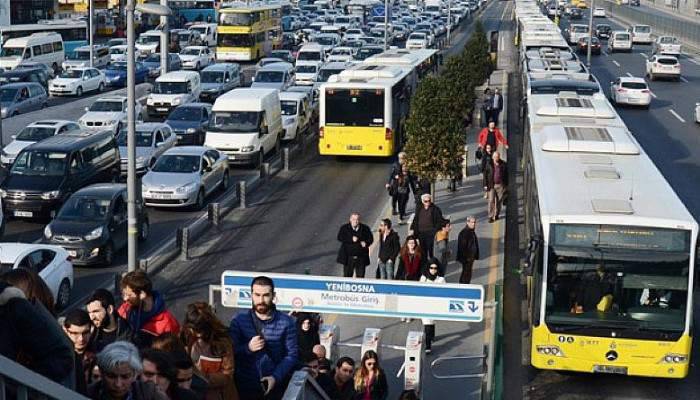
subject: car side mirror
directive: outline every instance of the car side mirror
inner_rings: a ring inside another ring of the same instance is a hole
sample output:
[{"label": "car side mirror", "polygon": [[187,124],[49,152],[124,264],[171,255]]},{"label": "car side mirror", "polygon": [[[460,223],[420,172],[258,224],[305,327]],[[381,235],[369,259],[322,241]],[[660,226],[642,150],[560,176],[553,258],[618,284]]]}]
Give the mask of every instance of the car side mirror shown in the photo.
[{"label": "car side mirror", "polygon": [[11,139],[14,139],[12,140],[16,139],[17,135],[11,135]]},{"label": "car side mirror", "polygon": [[85,107],[84,110],[87,112],[89,112],[89,107]]},{"label": "car side mirror", "polygon": [[268,134],[269,133],[269,129],[268,127],[264,127],[262,128],[261,128],[259,133],[259,137],[262,137]]},{"label": "car side mirror", "polygon": [[164,142],[157,142],[156,145],[156,147],[160,147],[164,145]]},{"label": "car side mirror", "polygon": [[540,248],[542,240],[541,236],[537,235],[531,237],[526,252],[526,257],[521,269],[523,274],[527,276],[533,276],[534,266],[536,258]]},{"label": "car side mirror", "polygon": [[255,81],[255,77],[251,77],[251,82],[254,82]]}]

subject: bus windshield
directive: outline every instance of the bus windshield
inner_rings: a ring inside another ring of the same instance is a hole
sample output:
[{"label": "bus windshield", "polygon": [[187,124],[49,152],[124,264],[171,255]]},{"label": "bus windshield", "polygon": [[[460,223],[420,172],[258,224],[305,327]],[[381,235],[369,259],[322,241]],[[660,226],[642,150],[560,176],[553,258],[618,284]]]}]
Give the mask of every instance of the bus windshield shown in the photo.
[{"label": "bus windshield", "polygon": [[209,131],[216,132],[249,133],[258,132],[260,127],[260,121],[261,113],[253,111],[231,111],[221,112],[213,112],[212,115],[209,127]]},{"label": "bus windshield", "polygon": [[380,127],[384,126],[384,90],[380,89],[326,89],[325,98],[325,121],[327,126],[347,126],[370,127]]},{"label": "bus windshield", "polygon": [[553,331],[583,329],[603,330],[614,329],[618,332],[628,330],[650,330],[670,332],[683,332],[685,325],[685,317],[690,261],[690,231],[669,229],[623,226],[595,225],[570,225],[558,224],[552,226],[551,242],[549,250],[547,272],[546,321]]},{"label": "bus windshield", "polygon": [[220,17],[220,24],[223,26],[251,26],[253,19],[253,13],[222,13]]}]

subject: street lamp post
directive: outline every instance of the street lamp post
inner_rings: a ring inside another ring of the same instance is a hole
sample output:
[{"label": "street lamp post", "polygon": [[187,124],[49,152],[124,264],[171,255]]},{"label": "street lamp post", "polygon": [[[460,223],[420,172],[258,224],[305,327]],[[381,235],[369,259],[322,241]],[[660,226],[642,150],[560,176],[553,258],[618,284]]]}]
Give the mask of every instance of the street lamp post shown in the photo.
[{"label": "street lamp post", "polygon": [[588,30],[589,32],[587,50],[587,66],[589,70],[589,74],[590,73],[591,63],[591,55],[592,37],[593,33],[592,29],[593,25],[593,17],[595,2],[595,0],[591,0],[591,5],[589,11],[589,21]]},{"label": "street lamp post", "polygon": [[451,17],[451,0],[449,0],[448,3],[448,12],[447,31],[447,36],[446,38],[448,46],[450,44],[451,30],[451,26],[452,22]]},{"label": "street lamp post", "polygon": [[94,67],[94,60],[93,37],[94,33],[93,16],[93,0],[90,0],[89,3],[89,40],[89,54],[90,58],[89,65],[90,67]]},{"label": "street lamp post", "polygon": [[[160,24],[162,29],[160,45],[161,49],[160,56],[161,72],[161,76],[168,72],[169,44],[169,34],[168,17],[161,15],[160,18]],[[167,5],[167,0],[160,0],[160,5],[166,7]]]},{"label": "street lamp post", "polygon": [[136,84],[135,75],[135,42],[134,13],[136,9],[145,14],[154,14],[162,16],[170,15],[170,8],[161,5],[145,3],[135,6],[135,0],[128,0],[126,8],[127,30],[127,156],[128,160],[127,185],[128,241],[128,271],[133,271],[137,269],[137,255],[138,221],[136,211],[136,201],[141,198],[140,193],[141,188],[137,187],[136,174],[135,117],[135,88]]},{"label": "street lamp post", "polygon": [[388,51],[388,26],[389,0],[385,0],[384,7],[384,38],[384,51]]}]

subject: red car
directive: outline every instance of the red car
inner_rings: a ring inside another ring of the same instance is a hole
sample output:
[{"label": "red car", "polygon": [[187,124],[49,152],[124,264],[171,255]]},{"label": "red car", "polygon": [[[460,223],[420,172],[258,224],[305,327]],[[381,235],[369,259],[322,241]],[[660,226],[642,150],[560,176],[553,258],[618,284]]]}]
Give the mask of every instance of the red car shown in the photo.
[{"label": "red car", "polygon": [[[601,54],[601,43],[597,37],[591,37],[591,53],[599,55]],[[587,53],[587,49],[588,43],[589,38],[585,37],[580,39],[577,44],[577,51],[580,53]]]}]

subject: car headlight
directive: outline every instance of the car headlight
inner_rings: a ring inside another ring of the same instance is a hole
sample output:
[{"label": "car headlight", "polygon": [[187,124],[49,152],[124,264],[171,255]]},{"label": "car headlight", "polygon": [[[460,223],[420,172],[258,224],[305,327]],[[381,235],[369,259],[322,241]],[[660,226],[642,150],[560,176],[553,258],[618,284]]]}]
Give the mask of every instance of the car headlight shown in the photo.
[{"label": "car headlight", "polygon": [[7,191],[3,189],[0,189],[0,197],[5,198],[7,195]]},{"label": "car headlight", "polygon": [[45,229],[44,230],[44,236],[48,239],[50,239],[52,236],[52,229],[51,231],[50,225],[46,225]]},{"label": "car headlight", "polygon": [[146,161],[146,157],[140,156],[136,158],[136,168],[139,169],[145,167]]},{"label": "car headlight", "polygon": [[148,97],[147,100],[147,105],[153,105],[154,102],[152,98]]},{"label": "car headlight", "polygon": [[181,98],[177,97],[173,99],[171,103],[174,106],[176,106],[180,104],[182,100]]},{"label": "car headlight", "polygon": [[54,191],[45,192],[41,194],[41,198],[45,200],[50,200],[58,198],[60,194],[60,190],[56,190]]},{"label": "car headlight", "polygon": [[102,235],[103,231],[103,229],[102,227],[98,227],[86,235],[84,236],[85,240],[94,240],[98,238]]},{"label": "car headlight", "polygon": [[176,191],[176,192],[181,193],[187,193],[191,192],[195,190],[197,185],[196,182],[192,182],[192,183],[187,184],[177,188]]},{"label": "car headlight", "polygon": [[254,146],[244,146],[241,148],[241,152],[251,152],[255,150]]},{"label": "car headlight", "polygon": [[5,117],[7,113],[7,109],[4,107],[0,109],[0,114],[1,112],[2,117]]},{"label": "car headlight", "polygon": [[196,133],[197,130],[194,128],[189,128],[185,131],[187,132],[185,133],[192,134]]},{"label": "car headlight", "polygon": [[145,193],[149,191],[149,187],[147,185],[143,184],[142,185],[142,189],[141,187],[142,193]]}]

